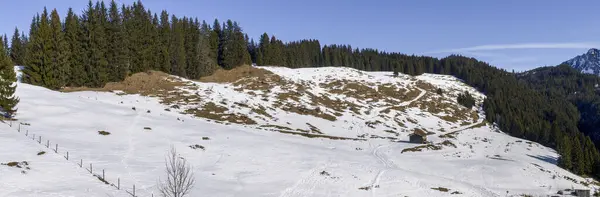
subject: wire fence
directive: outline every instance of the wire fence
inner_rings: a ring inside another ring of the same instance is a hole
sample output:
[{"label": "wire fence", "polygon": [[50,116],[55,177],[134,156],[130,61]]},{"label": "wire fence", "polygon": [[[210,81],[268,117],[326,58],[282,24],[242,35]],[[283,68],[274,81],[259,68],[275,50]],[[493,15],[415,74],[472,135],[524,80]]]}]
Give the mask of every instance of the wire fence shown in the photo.
[{"label": "wire fence", "polygon": [[[13,125],[15,121],[8,121],[8,125],[12,128],[17,126],[17,132],[22,133],[28,138],[32,139],[33,141],[46,148],[51,150],[56,154],[60,155],[68,161],[72,161],[75,159],[70,156],[68,150],[63,150],[59,151],[59,144],[56,142],[52,148],[50,139],[46,139],[41,136],[31,132],[31,134],[27,128],[31,124],[20,122],[16,122],[17,125]],[[103,183],[111,186],[118,190],[122,190],[132,197],[139,197],[136,193],[136,185],[134,184],[127,188],[122,184],[120,176],[116,178],[116,183],[108,181],[106,178],[106,170],[104,169],[94,171],[93,163],[89,162],[89,166],[84,164],[84,160],[80,158],[78,162],[75,160],[75,164],[81,168],[85,169],[88,173],[95,177]],[[154,197],[153,192],[150,197]],[[45,144],[42,143],[44,138]]]}]

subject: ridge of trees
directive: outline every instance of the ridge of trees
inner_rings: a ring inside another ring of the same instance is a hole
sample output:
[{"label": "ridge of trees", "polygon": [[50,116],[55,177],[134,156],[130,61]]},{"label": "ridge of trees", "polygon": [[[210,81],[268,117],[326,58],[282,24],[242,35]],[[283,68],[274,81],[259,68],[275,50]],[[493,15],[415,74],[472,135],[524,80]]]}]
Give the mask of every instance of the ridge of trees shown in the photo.
[{"label": "ridge of trees", "polygon": [[45,7],[42,13],[33,17],[28,37],[16,29],[12,38],[10,56],[17,65],[26,65],[24,72],[24,82],[53,89],[71,86],[101,87],[108,82],[120,81],[130,74],[150,70],[157,70],[179,76],[195,79],[209,75],[219,68],[229,69],[242,65],[252,63],[245,34],[237,22],[229,20],[222,24],[215,20],[213,26],[195,18],[171,16],[164,9],[159,15],[150,11],[139,1],[130,6],[125,5],[119,6],[113,0],[108,6],[103,2],[92,3],[90,0],[86,9],[79,16],[70,9],[62,21],[55,8],[49,12]]}]

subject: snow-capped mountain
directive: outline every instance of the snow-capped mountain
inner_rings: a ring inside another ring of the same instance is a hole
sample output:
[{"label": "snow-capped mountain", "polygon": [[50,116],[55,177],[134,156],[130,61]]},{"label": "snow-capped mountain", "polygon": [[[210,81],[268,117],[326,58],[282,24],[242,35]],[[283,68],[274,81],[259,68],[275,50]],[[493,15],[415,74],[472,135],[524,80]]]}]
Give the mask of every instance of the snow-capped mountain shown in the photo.
[{"label": "snow-capped mountain", "polygon": [[581,72],[591,74],[600,75],[600,50],[594,48],[590,49],[589,49],[587,53],[577,56],[569,60],[564,62],[563,64],[567,64],[572,66],[574,68],[581,71]]}]

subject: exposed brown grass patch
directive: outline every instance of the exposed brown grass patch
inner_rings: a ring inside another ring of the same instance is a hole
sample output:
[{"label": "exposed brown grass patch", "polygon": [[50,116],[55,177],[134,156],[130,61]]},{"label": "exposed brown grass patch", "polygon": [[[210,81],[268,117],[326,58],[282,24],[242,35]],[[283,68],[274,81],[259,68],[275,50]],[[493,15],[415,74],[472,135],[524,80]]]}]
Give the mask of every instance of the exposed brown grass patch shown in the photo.
[{"label": "exposed brown grass patch", "polygon": [[241,114],[226,113],[228,110],[228,108],[221,106],[217,105],[212,102],[207,102],[203,107],[199,108],[186,109],[184,113],[196,115],[195,116],[209,119],[218,121],[222,121],[231,123],[244,124],[256,124],[256,122],[245,115]]},{"label": "exposed brown grass patch", "polygon": [[170,91],[174,91],[176,87],[181,86],[185,86],[187,83],[184,82],[175,77],[169,75],[165,73],[157,71],[149,71],[147,72],[142,72],[134,74],[128,77],[122,82],[114,82],[108,83],[102,88],[73,87],[68,87],[61,90],[63,92],[88,91],[103,91],[107,92],[122,91],[127,94],[140,94],[144,96],[153,95],[157,95],[166,94]]},{"label": "exposed brown grass patch", "polygon": [[237,81],[243,78],[254,77],[263,77],[269,74],[274,74],[267,70],[250,66],[248,65],[243,65],[230,70],[220,69],[215,71],[212,75],[200,78],[200,82],[224,83],[232,83]]}]

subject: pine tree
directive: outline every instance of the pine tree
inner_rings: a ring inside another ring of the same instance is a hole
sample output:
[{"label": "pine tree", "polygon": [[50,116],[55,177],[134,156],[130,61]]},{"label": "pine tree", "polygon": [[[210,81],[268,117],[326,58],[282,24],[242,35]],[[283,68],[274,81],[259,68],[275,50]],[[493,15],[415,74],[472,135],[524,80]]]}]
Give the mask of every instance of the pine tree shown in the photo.
[{"label": "pine tree", "polygon": [[221,49],[222,44],[221,41],[222,31],[221,26],[218,20],[216,19],[215,19],[212,27],[212,31],[209,37],[209,42],[211,51],[210,52],[210,57],[214,59],[214,63],[215,62],[220,65],[220,61],[219,58],[221,55]]},{"label": "pine tree", "polygon": [[246,43],[242,32],[240,27],[235,23],[228,19],[227,24],[224,28],[224,36],[223,53],[223,60],[221,66],[225,69],[230,69],[246,64],[250,64],[250,56],[247,50],[247,43]]},{"label": "pine tree", "polygon": [[13,62],[17,65],[23,65],[24,52],[25,52],[22,38],[18,29],[16,28],[15,27],[15,31],[11,40],[11,45],[10,56]]},{"label": "pine tree", "polygon": [[573,156],[572,160],[573,164],[573,172],[575,172],[577,174],[582,175],[584,174],[586,170],[584,157],[583,154],[583,149],[580,142],[576,137],[573,141],[572,140],[574,146],[573,147],[572,152]]},{"label": "pine tree", "polygon": [[129,54],[128,46],[126,46],[124,41],[126,37],[123,23],[122,18],[117,5],[114,0],[110,4],[109,13],[109,17],[107,26],[108,49],[106,54],[109,68],[110,67],[108,74],[109,74],[109,81],[120,81],[124,80],[129,70],[128,62]]},{"label": "pine tree", "polygon": [[35,85],[45,86],[47,80],[46,69],[46,65],[50,60],[48,53],[50,44],[49,43],[51,38],[50,27],[48,23],[48,18],[46,8],[41,17],[37,14],[32,21],[30,29],[30,38],[29,42],[27,46],[27,52],[25,60],[25,66],[23,70],[23,78],[24,82],[29,83]]},{"label": "pine tree", "polygon": [[563,136],[563,138],[558,148],[559,148],[560,157],[558,161],[558,165],[570,171],[573,167],[572,160],[572,153],[571,148],[572,150],[572,144],[570,138],[566,136]]},{"label": "pine tree", "polygon": [[200,38],[197,46],[198,48],[198,52],[199,66],[200,68],[198,76],[201,77],[208,76],[214,73],[219,67],[215,61],[215,60],[210,54],[212,49],[211,48],[210,36],[212,32],[208,26],[204,21],[202,27],[200,30]]},{"label": "pine tree", "polygon": [[171,36],[171,25],[169,21],[169,16],[167,12],[163,10],[160,17],[159,34],[158,33],[159,40],[159,44],[158,48],[159,52],[158,58],[158,62],[160,65],[160,71],[167,73],[171,73],[171,54],[169,49]]},{"label": "pine tree", "polygon": [[3,45],[0,48],[0,112],[4,114],[5,117],[12,118],[16,112],[17,109],[15,108],[20,99],[14,96],[15,90],[16,90],[16,86],[14,82],[16,82],[16,77],[14,71],[14,66],[10,59],[9,55],[6,55],[6,51]]},{"label": "pine tree", "polygon": [[86,85],[92,87],[100,87],[108,81],[108,62],[106,56],[107,47],[106,30],[105,28],[108,20],[106,13],[106,9],[103,3],[102,4],[98,3],[94,6],[91,1],[90,1],[86,10],[82,18],[83,18],[84,35],[87,37],[84,49],[88,54],[89,62],[86,66],[86,72],[88,75],[88,81]]},{"label": "pine tree", "polygon": [[132,73],[142,72],[151,69],[155,65],[154,54],[155,49],[153,49],[154,41],[154,35],[155,29],[152,24],[152,14],[146,11],[141,1],[138,0],[131,9],[131,20],[129,26],[128,24],[130,42],[129,46],[130,54],[130,69]]},{"label": "pine tree", "polygon": [[84,36],[81,24],[78,16],[74,14],[72,9],[69,8],[67,16],[65,20],[65,29],[64,27],[65,40],[69,49],[71,52],[68,58],[68,64],[71,66],[70,71],[69,78],[67,81],[67,86],[73,86],[77,87],[85,85],[88,81],[88,76],[86,73],[84,64],[89,62],[87,57],[88,53],[84,50],[83,43],[86,43],[86,36]]},{"label": "pine tree", "polygon": [[[248,42],[248,47],[247,49],[250,54],[251,61],[252,63],[256,63],[257,59],[257,47],[255,42],[254,39],[250,39],[250,42]],[[248,41],[248,36],[246,33],[245,38],[246,36],[246,41]]]},{"label": "pine tree", "polygon": [[10,47],[8,43],[8,39],[6,34],[4,34],[2,41],[3,39],[3,46],[5,50],[5,54],[8,55],[10,55],[11,51],[10,53],[11,50]]},{"label": "pine tree", "polygon": [[270,50],[270,42],[269,37],[267,33],[263,33],[260,38],[260,39],[257,51],[256,60],[257,65],[269,65],[271,64],[270,57],[269,48]]},{"label": "pine tree", "polygon": [[68,46],[64,38],[64,34],[61,21],[58,12],[54,8],[51,13],[50,22],[51,39],[49,41],[49,50],[47,51],[49,59],[50,60],[45,66],[44,72],[46,76],[45,86],[51,89],[58,89],[65,86],[69,76],[70,72],[70,67],[68,59],[70,56],[70,51]]},{"label": "pine tree", "polygon": [[179,19],[173,15],[172,18],[172,35],[171,46],[170,50],[172,59],[171,60],[172,70],[171,74],[185,77],[186,75],[185,70],[186,72],[186,60],[185,45],[184,41],[185,37],[184,36],[183,21]]}]

